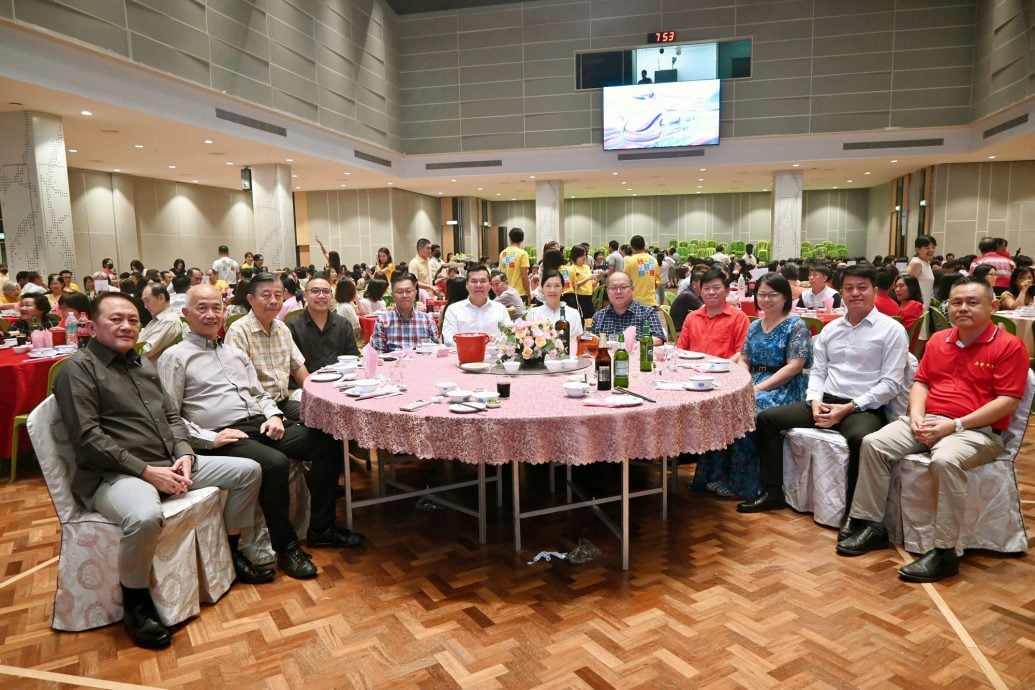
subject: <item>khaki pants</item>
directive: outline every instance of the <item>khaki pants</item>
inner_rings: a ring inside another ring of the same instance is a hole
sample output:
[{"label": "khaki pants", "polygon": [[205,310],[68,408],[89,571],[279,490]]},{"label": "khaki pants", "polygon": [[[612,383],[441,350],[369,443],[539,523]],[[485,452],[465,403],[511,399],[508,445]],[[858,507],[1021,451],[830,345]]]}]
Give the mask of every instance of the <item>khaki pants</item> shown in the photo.
[{"label": "khaki pants", "polygon": [[[968,487],[966,470],[993,461],[1004,450],[1000,437],[988,426],[947,435],[929,449],[917,442],[911,430],[908,417],[903,416],[863,439],[857,485],[851,508],[851,517],[882,523],[891,481],[891,469],[893,464],[910,453],[930,452],[931,460],[929,467],[933,481],[933,494],[929,499],[933,505],[935,548],[955,548],[959,537]],[[947,418],[928,414],[928,419],[942,420]]]}]

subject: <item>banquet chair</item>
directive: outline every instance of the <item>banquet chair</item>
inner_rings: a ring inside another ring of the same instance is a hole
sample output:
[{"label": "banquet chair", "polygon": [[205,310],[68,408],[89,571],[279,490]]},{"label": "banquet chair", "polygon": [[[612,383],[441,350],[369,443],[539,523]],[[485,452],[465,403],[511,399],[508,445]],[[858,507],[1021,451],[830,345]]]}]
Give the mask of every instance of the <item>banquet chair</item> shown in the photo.
[{"label": "banquet chair", "polygon": [[[99,513],[87,509],[72,495],[71,482],[76,466],[75,451],[61,418],[55,397],[51,395],[29,415],[28,428],[61,528],[61,546],[51,627],[58,630],[81,631],[114,623],[123,619],[122,598],[118,569],[118,549],[123,529]],[[165,523],[160,536],[151,577],[150,592],[160,619],[165,625],[173,625],[199,613],[201,600],[213,604],[230,588],[234,575],[222,514],[219,489],[209,486],[162,502]]]},{"label": "banquet chair", "polygon": [[817,336],[822,331],[824,324],[822,320],[812,317],[801,317],[802,319],[808,326],[812,335]]},{"label": "banquet chair", "polygon": [[[19,438],[20,434],[19,432],[21,427],[26,425],[28,420],[29,414],[21,414],[14,417],[12,425],[13,430],[11,444],[11,468],[9,481],[13,483],[16,479],[17,475],[17,465],[20,446]],[[48,372],[47,383],[47,391],[48,395],[52,391],[57,374],[66,357],[55,361]]]},{"label": "banquet chair", "polygon": [[0,334],[5,334],[10,330],[10,324],[4,319],[0,317]]},{"label": "banquet chair", "polygon": [[[983,549],[1005,553],[1022,553],[1027,551],[1028,543],[1015,469],[1015,462],[1030,418],[1035,390],[1035,372],[1028,370],[1025,392],[1007,428],[1002,434],[1004,449],[994,461],[967,470],[968,487],[964,515],[956,550],[959,555],[966,549]],[[892,477],[892,487],[886,511],[885,522],[890,538],[911,553],[925,553],[935,547],[932,496],[937,494],[928,468],[931,460],[929,453],[914,453],[906,456],[895,465]]]},{"label": "banquet chair", "polygon": [[1006,331],[1012,335],[1016,335],[1016,325],[1014,321],[1006,317],[995,314],[991,314],[991,321],[996,324],[1000,329]]},{"label": "banquet chair", "polygon": [[[838,431],[816,428],[794,428],[785,432],[783,451],[783,488],[785,500],[790,507],[798,512],[811,513],[818,524],[839,528],[846,511],[847,473],[849,454],[846,440]],[[908,408],[909,391],[918,367],[918,359],[909,353],[903,377],[903,382],[897,396],[884,407],[889,420],[905,414]]]}]

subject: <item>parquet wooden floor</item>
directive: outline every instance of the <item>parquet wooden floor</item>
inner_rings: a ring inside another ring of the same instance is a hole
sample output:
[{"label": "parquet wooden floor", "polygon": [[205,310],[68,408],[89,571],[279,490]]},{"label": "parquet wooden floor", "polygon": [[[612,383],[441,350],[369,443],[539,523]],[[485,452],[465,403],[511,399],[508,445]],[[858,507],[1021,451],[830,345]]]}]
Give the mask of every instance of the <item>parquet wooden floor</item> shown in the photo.
[{"label": "parquet wooden floor", "polygon": [[[666,523],[659,518],[659,497],[632,502],[634,540],[630,572],[620,570],[618,543],[587,510],[525,521],[523,553],[513,553],[508,508],[492,509],[488,545],[477,544],[475,521],[450,511],[420,512],[412,500],[357,511],[357,528],[367,534],[369,546],[345,552],[314,550],[320,577],[303,583],[283,577],[266,586],[236,586],[218,603],[178,629],[171,649],[156,653],[132,647],[119,625],[79,634],[53,632],[48,625],[55,583],[58,528],[43,481],[26,468],[27,477],[0,487],[0,687],[117,687],[117,683],[174,688],[254,687],[314,689],[344,687],[442,688],[937,687],[1035,687],[1035,558],[969,553],[958,577],[936,585],[906,585],[894,573],[905,554],[891,549],[848,560],[834,554],[835,533],[790,510],[755,516],[737,515],[733,502],[690,493],[681,479]],[[568,550],[579,536],[589,537],[604,553],[595,561],[578,567],[562,561],[526,563],[538,550]],[[1035,432],[1030,432],[1019,465],[1027,522],[1035,526]],[[545,492],[545,468],[527,469],[523,497]],[[590,482],[617,478],[617,467],[591,471]],[[634,482],[654,481],[642,470],[633,472]]]}]

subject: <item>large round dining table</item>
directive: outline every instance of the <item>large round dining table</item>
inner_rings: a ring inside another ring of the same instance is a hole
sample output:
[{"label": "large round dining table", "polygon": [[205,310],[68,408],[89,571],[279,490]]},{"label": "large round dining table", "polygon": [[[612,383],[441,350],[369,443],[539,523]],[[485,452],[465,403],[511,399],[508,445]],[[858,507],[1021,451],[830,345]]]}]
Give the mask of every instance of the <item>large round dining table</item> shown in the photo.
[{"label": "large round dining table", "polygon": [[48,396],[47,383],[50,369],[62,356],[34,359],[25,354],[16,354],[10,348],[0,349],[0,380],[4,383],[0,397],[0,458],[11,457],[12,431],[14,416],[30,412]]},{"label": "large round dining table", "polygon": [[[630,460],[655,460],[725,448],[755,427],[755,398],[748,371],[735,365],[729,372],[715,374],[717,388],[703,392],[656,388],[657,373],[631,372],[629,390],[652,399],[627,407],[594,406],[609,401],[610,394],[593,390],[585,400],[566,397],[563,386],[570,376],[593,372],[591,360],[582,360],[583,370],[553,374],[508,376],[502,373],[470,373],[459,368],[456,355],[438,356],[405,352],[393,354],[406,358],[403,375],[406,392],[389,397],[359,400],[348,396],[332,382],[305,381],[301,410],[304,423],[343,440],[355,440],[359,446],[429,459],[457,460],[477,466],[482,479],[485,466],[511,465],[516,479],[520,463],[559,463],[570,466],[607,462],[623,465],[622,511],[623,568],[628,568],[628,466]],[[468,390],[496,390],[498,382],[510,382],[510,395],[497,407],[462,415],[451,411],[448,402],[436,402],[411,412],[399,409],[408,403],[432,400],[439,381],[450,381]],[[668,367],[666,379],[685,379],[700,373],[689,367],[698,361],[679,359],[680,368]],[[515,547],[520,548],[519,482],[514,481]],[[484,543],[484,480],[479,493],[479,538]],[[348,507],[351,492],[350,471],[346,471],[346,502]],[[663,492],[667,492],[667,471],[662,466]],[[379,372],[394,364],[382,363]]]}]

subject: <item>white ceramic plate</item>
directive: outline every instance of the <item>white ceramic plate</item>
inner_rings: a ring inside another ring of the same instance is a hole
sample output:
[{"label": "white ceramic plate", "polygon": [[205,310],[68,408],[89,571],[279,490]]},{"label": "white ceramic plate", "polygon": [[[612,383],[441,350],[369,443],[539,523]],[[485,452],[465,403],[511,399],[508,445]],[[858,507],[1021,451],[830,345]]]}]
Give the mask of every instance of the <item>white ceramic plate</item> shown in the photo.
[{"label": "white ceramic plate", "polygon": [[645,401],[634,396],[615,394],[602,399],[609,405],[612,406],[628,407],[642,405]]},{"label": "white ceramic plate", "polygon": [[486,409],[486,405],[479,402],[467,402],[463,404],[451,404],[449,408],[450,411],[455,413],[462,414],[473,413],[484,410]]},{"label": "white ceramic plate", "polygon": [[485,362],[471,362],[460,365],[460,368],[466,371],[473,372],[478,372],[485,371],[491,368],[492,364]]},{"label": "white ceramic plate", "polygon": [[358,397],[362,394],[359,388],[355,387],[351,387],[344,390],[345,395],[352,397]]},{"label": "white ceramic plate", "polygon": [[321,371],[311,375],[310,379],[315,382],[330,382],[339,380],[341,376],[337,371],[331,371],[325,372]]},{"label": "white ceramic plate", "polygon": [[681,359],[694,360],[703,359],[707,356],[701,353],[682,350],[680,350],[678,356]]},{"label": "white ceramic plate", "polygon": [[713,390],[719,386],[713,383],[709,387],[705,388],[697,388],[691,387],[689,383],[684,383],[684,388],[689,391],[698,392],[707,392]]}]

